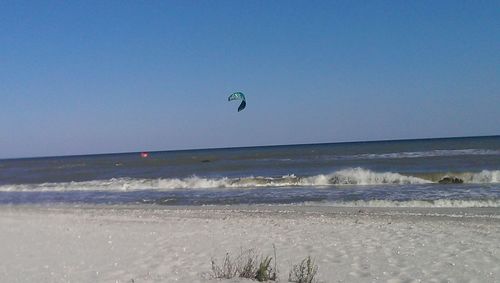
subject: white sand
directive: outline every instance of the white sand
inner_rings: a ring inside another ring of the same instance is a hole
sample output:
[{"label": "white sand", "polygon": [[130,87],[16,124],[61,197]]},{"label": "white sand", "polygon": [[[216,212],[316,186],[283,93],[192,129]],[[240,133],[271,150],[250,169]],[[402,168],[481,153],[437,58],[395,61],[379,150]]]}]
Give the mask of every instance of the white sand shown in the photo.
[{"label": "white sand", "polygon": [[500,218],[498,209],[474,210],[362,209],[315,207],[212,207],[208,208],[128,207],[56,207],[2,206],[0,210],[0,282],[221,282],[211,278],[211,257],[221,259],[227,251],[237,254],[241,249],[252,248],[272,255],[272,245],[276,244],[280,282],[287,282],[290,266],[308,255],[314,256],[319,266],[318,279],[326,282],[500,282]]}]

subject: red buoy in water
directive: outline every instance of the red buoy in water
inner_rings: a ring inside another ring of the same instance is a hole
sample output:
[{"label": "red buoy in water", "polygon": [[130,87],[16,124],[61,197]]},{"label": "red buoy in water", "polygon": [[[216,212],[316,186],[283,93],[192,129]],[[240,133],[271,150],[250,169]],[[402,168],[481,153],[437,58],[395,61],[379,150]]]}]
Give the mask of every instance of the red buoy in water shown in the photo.
[{"label": "red buoy in water", "polygon": [[141,152],[141,154],[140,154],[142,158],[146,158],[150,155],[146,152]]}]

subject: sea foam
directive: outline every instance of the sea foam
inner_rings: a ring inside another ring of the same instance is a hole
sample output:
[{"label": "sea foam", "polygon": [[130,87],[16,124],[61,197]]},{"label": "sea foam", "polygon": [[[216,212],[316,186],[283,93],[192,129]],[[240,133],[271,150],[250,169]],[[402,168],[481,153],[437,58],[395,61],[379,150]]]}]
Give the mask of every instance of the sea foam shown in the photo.
[{"label": "sea foam", "polygon": [[469,156],[480,155],[478,156],[487,155],[500,155],[500,150],[484,149],[462,149],[458,150],[437,150],[425,151],[405,152],[383,153],[372,153],[343,156],[344,159],[394,159],[413,158],[436,157],[459,156],[471,155]]},{"label": "sea foam", "polygon": [[[126,191],[149,190],[194,189],[243,188],[280,187],[313,187],[359,185],[391,185],[426,184],[437,183],[434,173],[432,178],[418,177],[389,172],[376,172],[361,168],[350,168],[327,174],[322,174],[311,176],[296,176],[292,174],[279,177],[267,177],[253,176],[237,178],[224,177],[220,178],[207,178],[194,176],[183,178],[167,178],[149,179],[127,178],[113,178],[106,180],[99,180],[76,182],[45,183],[35,184],[10,184],[0,186],[0,191],[74,191],[78,190],[85,191]],[[467,183],[500,183],[500,170],[484,170],[477,173],[464,173],[454,174]],[[443,172],[440,176],[448,176]]]}]

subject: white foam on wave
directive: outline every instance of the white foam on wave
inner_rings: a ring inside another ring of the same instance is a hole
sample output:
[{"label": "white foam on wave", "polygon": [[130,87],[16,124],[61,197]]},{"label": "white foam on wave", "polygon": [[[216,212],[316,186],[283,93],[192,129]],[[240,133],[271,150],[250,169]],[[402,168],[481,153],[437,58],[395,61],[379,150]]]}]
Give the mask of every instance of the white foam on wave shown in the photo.
[{"label": "white foam on wave", "polygon": [[[134,179],[130,178],[114,178],[107,180],[99,180],[76,182],[46,183],[36,184],[17,184],[0,186],[0,191],[36,191],[40,192],[49,191],[126,191],[149,190],[194,189],[240,188],[279,187],[308,187],[354,185],[378,185],[393,184],[397,185],[414,184],[429,184],[435,182],[422,178],[390,172],[376,172],[361,168],[350,168],[327,174],[323,174],[307,177],[298,177],[292,174],[279,177],[256,177],[252,176],[240,178],[205,178],[194,176],[183,178]],[[500,183],[500,170],[490,171],[484,170],[478,173],[462,173],[458,176],[466,183]]]},{"label": "white foam on wave", "polygon": [[407,152],[381,153],[379,154],[361,154],[349,156],[344,156],[344,158],[361,159],[387,159],[410,158],[437,157],[444,156],[452,156],[475,155],[500,155],[500,150],[482,149],[463,149],[459,150],[433,150],[429,151]]},{"label": "white foam on wave", "polygon": [[320,175],[304,178],[301,180],[302,185],[309,185],[313,186],[318,185],[370,185],[395,184],[422,184],[431,183],[431,181],[411,176],[402,175],[398,173],[386,172],[378,173],[380,172],[375,172],[361,168],[351,168],[349,169],[342,170],[326,175]]},{"label": "white foam on wave", "polygon": [[[454,208],[488,207],[500,207],[500,200],[463,200],[441,199],[435,200],[418,200],[402,201],[380,200],[367,200],[369,201],[361,200],[357,201],[337,202],[326,202],[322,204],[326,206],[349,207],[431,207]],[[317,202],[313,204],[318,205]]]},{"label": "white foam on wave", "polygon": [[472,183],[500,183],[500,170],[495,170],[491,171],[487,170],[483,170],[483,171],[471,175],[469,179],[465,180],[465,182]]}]

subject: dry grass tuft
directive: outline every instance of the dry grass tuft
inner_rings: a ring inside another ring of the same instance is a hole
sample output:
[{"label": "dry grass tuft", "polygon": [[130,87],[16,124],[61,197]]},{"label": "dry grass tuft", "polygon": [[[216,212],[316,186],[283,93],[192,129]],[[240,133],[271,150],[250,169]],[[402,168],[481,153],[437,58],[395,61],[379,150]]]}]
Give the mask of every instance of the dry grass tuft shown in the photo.
[{"label": "dry grass tuft", "polygon": [[217,265],[214,259],[211,260],[212,268],[213,273],[215,278],[228,279],[235,277],[238,272],[238,269],[234,261],[231,257],[229,253],[226,253],[223,262],[221,266]]},{"label": "dry grass tuft", "polygon": [[318,270],[318,267],[310,256],[309,256],[301,261],[301,263],[293,266],[289,274],[289,282],[302,283],[311,283],[316,282],[315,276]]},{"label": "dry grass tuft", "polygon": [[265,257],[256,255],[252,249],[241,252],[239,256],[235,258],[232,258],[229,253],[226,253],[222,265],[219,266],[213,258],[212,261],[212,270],[214,278],[227,279],[238,277],[252,279],[256,280],[260,282],[265,281],[275,281],[277,277],[276,270],[276,263],[274,260],[274,268],[270,266],[274,258],[267,256]]}]

